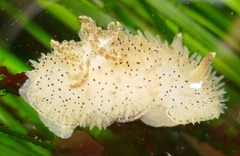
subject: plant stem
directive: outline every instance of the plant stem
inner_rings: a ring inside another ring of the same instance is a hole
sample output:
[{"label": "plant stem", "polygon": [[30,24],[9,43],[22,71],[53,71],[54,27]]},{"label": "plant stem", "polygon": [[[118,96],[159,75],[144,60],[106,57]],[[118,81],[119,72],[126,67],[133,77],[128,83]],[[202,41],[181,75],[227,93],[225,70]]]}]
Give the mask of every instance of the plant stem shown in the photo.
[{"label": "plant stem", "polygon": [[31,143],[42,147],[50,150],[55,150],[55,149],[54,145],[47,140],[45,141],[43,141],[39,139],[38,139],[37,135],[35,138],[29,135],[23,134],[8,128],[8,127],[1,125],[0,128],[0,132],[4,133],[8,135],[19,139],[22,140],[26,141]]}]

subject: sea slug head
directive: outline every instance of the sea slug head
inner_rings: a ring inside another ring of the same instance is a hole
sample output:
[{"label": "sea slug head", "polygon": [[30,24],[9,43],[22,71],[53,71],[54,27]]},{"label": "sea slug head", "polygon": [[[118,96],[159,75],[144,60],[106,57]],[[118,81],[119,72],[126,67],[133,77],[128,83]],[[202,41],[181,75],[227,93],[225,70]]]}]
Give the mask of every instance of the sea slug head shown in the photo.
[{"label": "sea slug head", "polygon": [[161,76],[161,82],[159,88],[159,94],[157,98],[159,101],[159,106],[154,107],[144,115],[141,119],[144,123],[155,127],[168,126],[175,126],[181,124],[196,123],[216,118],[221,114],[226,107],[223,103],[227,100],[224,97],[225,92],[223,88],[224,83],[221,82],[224,76],[216,77],[216,71],[212,71],[212,63],[214,58],[216,54],[215,52],[210,53],[205,57],[201,60],[201,56],[196,53],[189,57],[189,53],[186,47],[182,47],[181,37],[181,33],[175,37],[175,38],[170,48],[169,48],[171,59],[174,63],[168,63],[167,61],[162,65],[158,71]]}]

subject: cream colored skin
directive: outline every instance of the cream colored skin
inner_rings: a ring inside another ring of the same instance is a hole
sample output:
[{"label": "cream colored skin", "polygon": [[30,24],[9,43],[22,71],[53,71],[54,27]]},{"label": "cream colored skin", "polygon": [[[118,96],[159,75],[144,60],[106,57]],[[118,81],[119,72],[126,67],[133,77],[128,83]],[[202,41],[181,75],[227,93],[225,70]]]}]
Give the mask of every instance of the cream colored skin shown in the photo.
[{"label": "cream colored skin", "polygon": [[62,43],[52,40],[51,43],[53,50],[52,54],[42,55],[38,62],[31,61],[35,70],[25,72],[29,78],[20,90],[22,97],[38,112],[41,119],[57,136],[64,138],[70,137],[76,126],[84,126],[105,128],[115,121],[123,123],[140,119],[145,123],[154,127],[167,126],[174,126],[180,124],[194,123],[211,119],[218,117],[225,107],[223,104],[224,100],[223,96],[224,92],[219,83],[223,77],[216,77],[215,72],[211,73],[211,64],[216,53],[211,53],[203,59],[200,64],[201,57],[195,53],[189,58],[189,53],[187,48],[182,46],[182,35],[178,34],[170,47],[166,42],[162,43],[158,36],[154,37],[147,32],[143,35],[139,30],[136,36],[131,34],[126,30],[123,31],[120,23],[109,23],[107,30],[97,27],[95,22],[91,18],[84,16],[78,17],[82,23],[82,27],[79,33],[81,40],[80,42],[70,41],[63,41]]},{"label": "cream colored skin", "polygon": [[[225,101],[222,96],[225,93],[223,89],[219,90],[222,84],[217,85],[223,77],[218,77],[220,78],[215,77],[215,72],[210,75],[211,69],[211,64],[215,56],[215,53],[211,53],[205,57],[199,65],[198,67],[191,70],[187,72],[185,82],[183,85],[180,81],[176,89],[178,88],[177,92],[171,94],[167,97],[162,105],[154,107],[144,115],[141,119],[145,124],[155,127],[159,127],[166,126],[170,127],[175,126],[181,124],[185,124],[198,122],[208,120],[215,118],[218,118],[220,113],[223,113],[223,108],[226,107],[220,103]],[[168,97],[174,97],[174,102]],[[215,84],[213,86],[211,83],[212,80]],[[215,92],[210,92],[207,90],[212,90]],[[183,86],[183,88],[180,87]]]}]

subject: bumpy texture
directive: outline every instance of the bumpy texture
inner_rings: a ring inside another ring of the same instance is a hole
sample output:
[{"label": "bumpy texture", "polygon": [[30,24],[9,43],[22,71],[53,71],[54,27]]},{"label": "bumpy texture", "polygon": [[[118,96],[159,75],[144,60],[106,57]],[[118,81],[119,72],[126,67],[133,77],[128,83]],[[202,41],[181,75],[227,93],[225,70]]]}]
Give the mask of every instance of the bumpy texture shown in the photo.
[{"label": "bumpy texture", "polygon": [[133,35],[122,27],[118,22],[109,24],[107,30],[97,27],[95,22],[90,17],[79,16],[82,26],[80,33],[81,42],[69,41],[63,41],[62,43],[52,40],[51,44],[53,52],[43,56],[36,62],[31,60],[34,70],[26,72],[28,79],[20,90],[21,96],[38,112],[41,119],[47,127],[58,136],[64,138],[70,137],[74,129],[78,126],[83,126],[105,128],[115,121],[120,122],[126,122],[140,119],[146,124],[157,127],[162,126],[174,126],[180,124],[185,124],[203,121],[219,117],[225,107],[223,103],[225,100],[223,97],[224,91],[220,82],[223,77],[219,77],[215,76],[216,72],[212,72],[211,65],[216,53],[211,53],[201,61],[201,56],[195,53],[189,59],[189,53],[187,48],[182,46],[182,41],[181,34],[177,35],[170,47],[165,41],[163,44],[158,36],[156,38],[147,32],[143,35],[139,30],[137,35]]}]

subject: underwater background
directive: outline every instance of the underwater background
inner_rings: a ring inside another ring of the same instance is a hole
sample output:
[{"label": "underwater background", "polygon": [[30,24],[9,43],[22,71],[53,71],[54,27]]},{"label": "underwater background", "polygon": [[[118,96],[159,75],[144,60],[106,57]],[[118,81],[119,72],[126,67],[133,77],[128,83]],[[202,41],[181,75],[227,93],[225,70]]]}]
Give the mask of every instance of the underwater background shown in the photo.
[{"label": "underwater background", "polygon": [[[240,0],[146,0],[124,0],[118,1],[94,0],[0,0],[0,7],[0,83],[0,155],[33,155],[37,156],[60,155],[116,155],[125,155],[174,156],[199,155],[203,156],[214,155],[227,155],[240,156],[240,150]],[[218,71],[218,75],[224,75],[225,87],[226,92],[225,97],[230,99],[225,103],[228,108],[218,119],[199,123],[194,125],[190,124],[173,127],[154,128],[146,125],[139,121],[128,123],[115,123],[105,130],[83,128],[78,127],[72,137],[66,140],[58,138],[43,125],[37,114],[18,94],[16,88],[22,77],[12,78],[12,74],[17,74],[32,69],[28,59],[37,60],[42,53],[51,53],[50,39],[61,41],[66,40],[79,40],[78,33],[80,26],[78,19],[79,15],[85,15],[94,19],[98,26],[106,28],[107,24],[114,21],[118,21],[135,35],[137,30],[148,31],[154,35],[160,35],[162,41],[166,40],[170,43],[176,34],[181,32],[183,36],[183,44],[187,46],[192,53],[197,51],[204,56],[213,51],[217,54],[213,64],[214,69]],[[14,81],[18,84],[11,85]],[[5,77],[8,82],[3,81]]]}]

